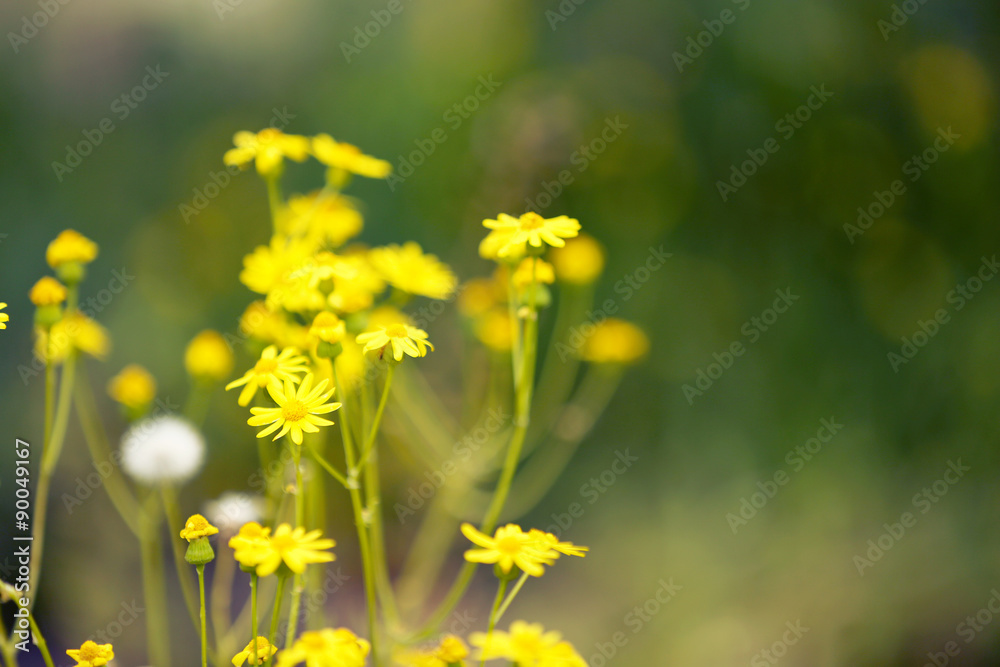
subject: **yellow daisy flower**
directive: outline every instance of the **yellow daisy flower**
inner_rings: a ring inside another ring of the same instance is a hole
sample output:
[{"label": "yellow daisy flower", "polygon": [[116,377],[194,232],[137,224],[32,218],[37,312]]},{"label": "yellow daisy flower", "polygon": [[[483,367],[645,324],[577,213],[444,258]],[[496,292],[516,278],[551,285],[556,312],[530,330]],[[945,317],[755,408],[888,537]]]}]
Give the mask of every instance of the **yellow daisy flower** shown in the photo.
[{"label": "yellow daisy flower", "polygon": [[144,368],[137,364],[129,364],[110,380],[107,388],[109,396],[114,400],[127,408],[139,410],[152,402],[156,395],[156,382],[152,375]]},{"label": "yellow daisy flower", "polygon": [[401,246],[395,244],[370,250],[367,257],[371,264],[390,284],[407,293],[425,296],[436,299],[445,299],[451,295],[455,289],[457,281],[452,271],[433,254],[424,254],[419,244],[411,241]]},{"label": "yellow daisy flower", "polygon": [[46,252],[46,260],[50,267],[56,269],[65,264],[73,262],[81,264],[86,264],[94,260],[98,253],[98,245],[73,229],[68,229],[61,232],[48,246]]},{"label": "yellow daisy flower", "polygon": [[248,644],[245,649],[235,655],[232,660],[233,667],[240,667],[249,659],[250,665],[261,665],[277,652],[277,648],[271,645],[267,638],[259,636],[256,639]]},{"label": "yellow daisy flower", "polygon": [[322,533],[319,529],[307,532],[303,527],[292,528],[286,523],[278,526],[267,542],[267,547],[263,549],[263,558],[257,566],[257,576],[267,576],[275,572],[283,564],[296,574],[302,574],[308,564],[335,561],[335,555],[326,551],[335,546],[335,541],[331,539],[321,538]]},{"label": "yellow daisy flower", "polygon": [[325,165],[351,173],[371,178],[385,178],[392,171],[391,163],[364,154],[355,146],[345,143],[337,142],[329,134],[320,134],[312,139],[312,151],[316,158]]},{"label": "yellow daisy flower", "polygon": [[364,345],[364,352],[379,350],[380,356],[384,356],[384,351],[387,346],[391,346],[393,359],[398,362],[402,361],[404,353],[414,358],[426,356],[427,348],[434,349],[433,345],[427,341],[427,332],[406,324],[398,323],[387,326],[380,326],[378,331],[373,331],[360,334],[356,339],[357,343]]},{"label": "yellow daisy flower", "polygon": [[50,276],[45,276],[36,282],[29,292],[29,299],[36,307],[42,307],[61,304],[67,299],[67,290],[59,281]]},{"label": "yellow daisy flower", "polygon": [[504,573],[509,573],[514,566],[532,576],[539,577],[544,573],[544,566],[551,565],[560,557],[558,553],[528,533],[524,533],[520,527],[515,524],[511,524],[498,528],[493,537],[484,534],[467,522],[461,526],[462,533],[479,548],[466,551],[464,555],[466,561],[476,563],[497,564]]},{"label": "yellow daisy flower", "polygon": [[210,524],[206,518],[199,514],[194,514],[188,518],[183,529],[180,532],[180,537],[190,542],[196,539],[216,534],[220,531],[218,528]]},{"label": "yellow daisy flower", "polygon": [[363,227],[363,217],[347,197],[341,196],[322,195],[317,191],[306,195],[295,195],[289,198],[288,204],[279,216],[279,229],[288,236],[308,238],[317,246],[326,245],[336,248],[360,233]]},{"label": "yellow daisy flower", "polygon": [[185,351],[184,361],[186,370],[191,377],[196,379],[214,382],[221,382],[231,375],[234,361],[232,349],[223,336],[215,330],[204,330],[195,336],[188,345]]},{"label": "yellow daisy flower", "polygon": [[546,632],[540,624],[530,624],[523,621],[516,621],[511,624],[509,632],[495,630],[489,635],[479,632],[470,635],[470,643],[481,648],[479,656],[481,660],[505,659],[522,667],[586,667],[586,663],[576,652],[570,644],[561,639],[561,634],[555,631]]},{"label": "yellow daisy flower", "polygon": [[[6,313],[0,312],[0,324],[0,329],[7,329],[7,322],[9,322],[9,315]],[[7,307],[7,303],[0,302],[0,310],[1,311]]]},{"label": "yellow daisy flower", "polygon": [[310,142],[306,137],[295,135],[288,135],[275,128],[267,128],[257,133],[242,131],[235,133],[233,141],[236,147],[225,152],[223,161],[227,165],[245,168],[254,160],[258,173],[264,176],[276,175],[282,166],[285,157],[301,162],[308,158]]},{"label": "yellow daisy flower", "polygon": [[528,212],[518,218],[505,214],[500,214],[497,219],[487,219],[482,222],[485,227],[492,230],[480,245],[480,254],[486,259],[509,258],[517,258],[524,254],[528,245],[539,249],[545,244],[555,247],[562,247],[566,244],[563,239],[577,236],[580,228],[578,221],[565,215],[550,219],[546,219],[534,212]]},{"label": "yellow daisy flower", "polygon": [[262,527],[258,522],[248,522],[241,527],[238,533],[229,539],[228,546],[234,550],[234,558],[243,566],[247,568],[254,568],[261,564],[270,553],[269,546],[270,528]]},{"label": "yellow daisy flower", "polygon": [[349,630],[341,628],[304,632],[295,642],[292,647],[281,652],[277,659],[276,667],[292,667],[304,662],[309,667],[364,667],[366,658],[370,650],[369,642],[358,637]]},{"label": "yellow daisy flower", "polygon": [[71,649],[66,651],[67,655],[77,662],[77,667],[101,667],[114,658],[113,648],[112,644],[98,644],[89,640],[83,643],[79,649]]},{"label": "yellow daisy flower", "polygon": [[280,236],[274,236],[268,246],[259,246],[243,258],[243,267],[238,279],[252,291],[261,294],[268,294],[281,285],[290,277],[294,279],[306,267],[313,263],[312,254],[313,249],[307,241],[299,239],[288,241]]},{"label": "yellow daisy flower", "polygon": [[561,282],[578,285],[587,285],[592,283],[599,277],[603,270],[605,262],[605,255],[603,247],[592,236],[581,234],[575,238],[567,241],[565,247],[553,249],[549,254],[549,258],[554,268],[556,276]]},{"label": "yellow daisy flower", "polygon": [[631,323],[615,318],[608,318],[595,325],[590,335],[585,340],[580,353],[583,359],[592,363],[621,364],[631,364],[643,358],[649,352],[650,342],[643,330]]},{"label": "yellow daisy flower", "polygon": [[333,422],[315,415],[329,413],[341,407],[341,403],[327,403],[335,390],[331,387],[329,391],[323,392],[330,383],[328,379],[324,379],[313,388],[313,375],[308,372],[297,389],[292,381],[286,379],[283,387],[278,381],[272,381],[268,386],[268,392],[277,404],[276,408],[258,407],[251,408],[252,417],[247,421],[250,426],[268,426],[257,434],[258,439],[278,431],[272,440],[276,440],[289,433],[294,443],[300,445],[303,440],[303,432],[310,433],[319,432],[319,426],[331,426]]},{"label": "yellow daisy flower", "polygon": [[259,389],[268,386],[272,381],[285,382],[297,382],[299,378],[295,374],[308,372],[307,359],[299,354],[298,350],[293,347],[286,347],[278,354],[276,345],[271,345],[263,350],[260,358],[255,365],[240,378],[229,383],[226,387],[227,391],[239,386],[245,386],[238,397],[238,404],[242,406],[248,405]]}]

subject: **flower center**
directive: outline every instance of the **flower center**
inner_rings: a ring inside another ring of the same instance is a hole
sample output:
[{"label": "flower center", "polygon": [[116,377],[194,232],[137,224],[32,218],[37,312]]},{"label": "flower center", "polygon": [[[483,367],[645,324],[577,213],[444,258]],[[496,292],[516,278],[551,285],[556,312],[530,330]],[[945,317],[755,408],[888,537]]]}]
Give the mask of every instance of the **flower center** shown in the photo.
[{"label": "flower center", "polygon": [[302,420],[308,413],[306,406],[301,402],[297,400],[293,400],[286,404],[282,409],[282,416],[285,421],[290,422],[296,422]]},{"label": "flower center", "polygon": [[258,140],[262,143],[270,143],[281,137],[281,132],[274,128],[267,128],[260,131],[257,136]]},{"label": "flower center", "polygon": [[497,550],[507,554],[514,555],[521,551],[521,540],[514,536],[502,537],[497,542]]},{"label": "flower center", "polygon": [[255,372],[259,375],[269,375],[275,372],[278,367],[277,361],[273,359],[260,359],[255,365]]},{"label": "flower center", "polygon": [[79,656],[82,661],[91,662],[101,657],[100,652],[97,645],[91,642],[85,642],[81,647]]},{"label": "flower center", "polygon": [[393,338],[403,338],[408,336],[408,334],[405,325],[399,324],[395,324],[388,326],[385,330],[386,335]]},{"label": "flower center", "polygon": [[539,214],[532,212],[528,212],[521,216],[520,221],[522,229],[528,231],[536,230],[544,226],[544,219]]}]

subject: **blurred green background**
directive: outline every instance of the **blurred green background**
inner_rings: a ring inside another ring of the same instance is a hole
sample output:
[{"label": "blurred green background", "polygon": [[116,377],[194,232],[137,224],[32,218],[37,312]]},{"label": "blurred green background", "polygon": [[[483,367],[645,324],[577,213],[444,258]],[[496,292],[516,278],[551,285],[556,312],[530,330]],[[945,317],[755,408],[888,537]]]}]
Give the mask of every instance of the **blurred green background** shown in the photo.
[{"label": "blurred green background", "polygon": [[[292,133],[328,132],[396,165],[439,127],[447,137],[401,185],[356,181],[350,192],[365,202],[367,243],[416,240],[468,278],[491,270],[476,254],[484,217],[521,212],[568,169],[574,178],[543,212],[572,215],[608,248],[608,267],[598,297],[617,299],[622,316],[641,323],[654,342],[649,360],[634,369],[558,484],[522,523],[544,527],[576,501],[586,508],[565,536],[593,551],[531,583],[510,613],[563,631],[592,665],[925,665],[952,640],[959,653],[948,664],[997,665],[999,619],[986,607],[1000,584],[1000,536],[997,532],[1000,281],[967,284],[1000,251],[997,124],[998,5],[989,3],[834,1],[454,0],[406,1],[385,21],[387,2],[224,0],[74,0],[65,4],[12,0],[0,5],[0,184],[0,294],[12,321],[0,337],[0,463],[10,471],[14,437],[41,442],[43,380],[18,371],[31,360],[29,287],[43,274],[45,245],[63,228],[73,227],[101,244],[82,294],[97,296],[118,270],[135,277],[96,314],[115,339],[107,364],[88,363],[98,389],[127,362],[143,363],[158,377],[161,397],[180,404],[188,388],[181,360],[185,343],[202,328],[233,332],[250,295],[236,280],[243,256],[270,235],[264,186],[254,174],[240,175],[202,201],[235,131],[277,124]],[[114,621],[141,592],[136,546],[100,492],[70,516],[55,499],[39,615],[59,653]],[[208,425],[209,467],[181,496],[186,511],[243,482],[255,466],[244,414],[229,397],[216,396]],[[354,578],[331,606],[332,618],[361,630],[358,571],[346,497],[335,506],[339,562]],[[70,492],[90,465],[74,420],[54,495]],[[673,256],[627,299],[614,286],[661,246]],[[639,461],[595,499],[582,489],[627,448]],[[143,664],[143,622],[135,622],[115,642],[120,664]],[[114,128],[68,173],[58,163],[107,117]],[[810,460],[786,454],[815,436],[823,418],[844,425]],[[624,128],[592,160],[577,152],[617,118]],[[133,107],[114,101],[142,83],[148,67],[166,73]],[[476,92],[480,77],[500,83],[464,117],[448,111]],[[289,169],[290,190],[312,188],[321,175],[317,165]],[[453,364],[446,350],[425,360],[427,372],[446,379]],[[490,588],[484,577],[469,600],[484,625]],[[452,307],[429,327],[432,340],[445,340],[456,318]],[[926,156],[926,171],[913,163],[949,126],[958,138]],[[859,574],[858,562],[880,538],[892,547]],[[917,521],[897,539],[883,535],[906,511]],[[772,320],[776,290],[788,290],[798,299]],[[934,484],[958,460],[970,469],[955,483]],[[649,602],[671,579],[680,589],[666,605]],[[832,97],[788,120],[823,85]],[[872,211],[870,229],[852,233],[859,207]],[[904,354],[904,338],[920,345],[905,363],[891,363],[890,353]],[[104,421],[115,435],[123,425],[107,401]],[[926,324],[941,308],[949,321],[935,328]],[[724,352],[739,341],[745,351],[729,361]],[[188,627],[178,605],[173,628]],[[197,648],[188,635],[176,654]],[[719,180],[736,187],[722,198]],[[888,195],[897,178],[906,191]]]}]

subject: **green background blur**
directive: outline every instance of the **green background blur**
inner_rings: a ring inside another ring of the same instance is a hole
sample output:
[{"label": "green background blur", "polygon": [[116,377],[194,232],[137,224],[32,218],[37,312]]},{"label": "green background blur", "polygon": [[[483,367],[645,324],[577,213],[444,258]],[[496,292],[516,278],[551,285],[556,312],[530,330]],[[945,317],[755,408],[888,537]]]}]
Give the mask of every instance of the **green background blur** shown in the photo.
[{"label": "green background blur", "polygon": [[[44,247],[62,228],[73,227],[101,244],[81,294],[96,297],[118,269],[135,278],[96,315],[115,338],[107,364],[87,363],[98,389],[127,362],[141,362],[157,376],[161,397],[181,404],[188,388],[181,361],[184,344],[203,327],[232,333],[251,294],[236,281],[243,256],[270,234],[264,186],[253,173],[237,176],[191,216],[237,130],[264,128],[278,112],[291,133],[328,132],[396,165],[439,126],[448,137],[401,185],[357,181],[349,192],[366,202],[365,242],[416,240],[454,266],[462,280],[491,270],[476,254],[483,217],[520,212],[567,168],[574,179],[543,213],[575,216],[609,251],[600,298],[617,298],[623,317],[642,323],[654,343],[648,362],[635,368],[565,474],[523,524],[547,526],[574,501],[586,507],[565,537],[593,548],[586,560],[564,563],[527,588],[510,614],[562,630],[592,665],[773,665],[761,651],[779,642],[780,662],[799,665],[922,665],[953,640],[960,651],[950,664],[997,665],[999,620],[986,610],[971,635],[963,620],[980,612],[1000,585],[998,402],[1000,398],[1000,281],[986,281],[972,299],[948,298],[1000,250],[997,127],[998,5],[994,2],[906,2],[913,16],[891,33],[889,0],[649,1],[407,0],[383,27],[373,22],[389,3],[174,0],[70,0],[34,34],[23,26],[42,4],[7,0],[0,7],[0,232],[0,295],[13,322],[0,336],[0,457],[8,490],[14,436],[40,443],[44,381],[18,373],[31,359],[29,287],[45,272]],[[39,617],[58,653],[111,623],[141,593],[136,546],[100,491],[71,515],[54,499]],[[216,396],[208,423],[209,467],[181,496],[186,512],[243,481],[255,466],[244,414],[229,397]],[[360,580],[345,496],[333,516],[340,565],[355,576],[330,610],[336,622],[364,628],[358,608]],[[90,465],[74,419],[54,494],[69,493]],[[861,577],[855,560],[908,510],[917,521]],[[626,448],[640,460],[592,503],[580,489]],[[673,257],[627,300],[613,287],[661,245]],[[52,166],[108,117],[115,128],[61,181]],[[727,518],[781,470],[788,481],[735,534]],[[724,202],[717,183],[761,150],[770,136],[780,147]],[[948,126],[961,137],[913,182],[903,168]],[[785,459],[830,418],[844,426],[800,471]],[[906,188],[862,236],[844,232],[898,178]],[[789,136],[775,126],[824,84],[834,94]],[[572,155],[618,117],[627,127],[580,171]],[[142,619],[115,640],[120,664],[144,664]],[[931,505],[913,501],[959,459],[971,469]],[[456,126],[445,114],[477,89],[481,76],[501,84]],[[132,109],[112,104],[158,66],[167,76]],[[764,331],[755,325],[781,289],[799,298]],[[289,190],[312,188],[322,175],[317,165],[289,169]],[[193,657],[197,642],[176,605],[177,655]],[[903,337],[925,343],[911,360],[893,367],[887,355],[901,352]],[[441,349],[422,363],[430,374],[446,378],[452,363]],[[467,602],[485,620],[490,591],[485,576]],[[736,341],[746,349],[721,375],[710,364]],[[430,327],[431,340],[445,339],[456,322],[452,307]],[[670,578],[683,588],[662,608],[649,602]],[[931,336],[913,335],[941,308],[950,318]],[[718,376],[701,396],[684,396],[701,371]],[[809,631],[782,649],[787,622]],[[123,426],[107,401],[104,421],[115,436]],[[7,554],[9,501],[4,491],[2,551]],[[679,69],[675,51],[692,56]]]}]

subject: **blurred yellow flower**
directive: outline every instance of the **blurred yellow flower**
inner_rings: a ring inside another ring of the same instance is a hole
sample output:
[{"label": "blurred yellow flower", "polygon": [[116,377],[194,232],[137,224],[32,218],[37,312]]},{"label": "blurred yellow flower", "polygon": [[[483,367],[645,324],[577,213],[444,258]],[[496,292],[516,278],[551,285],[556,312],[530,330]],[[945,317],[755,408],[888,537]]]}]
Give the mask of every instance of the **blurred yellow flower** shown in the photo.
[{"label": "blurred yellow flower", "polygon": [[369,642],[358,637],[349,630],[341,628],[304,632],[289,649],[283,651],[278,655],[276,667],[290,667],[305,662],[308,667],[364,667],[370,648]]},{"label": "blurred yellow flower", "polygon": [[184,359],[185,367],[189,375],[194,378],[215,382],[220,382],[228,378],[232,371],[234,362],[233,353],[230,346],[221,334],[213,330],[204,330],[196,335],[186,347]]},{"label": "blurred yellow flower", "polygon": [[492,230],[480,245],[480,255],[487,259],[520,258],[526,251],[526,247],[541,248],[545,243],[556,248],[566,245],[563,239],[577,236],[580,226],[578,221],[564,215],[549,219],[532,212],[527,212],[518,218],[505,214],[500,214],[497,219],[487,219],[482,222],[485,227]]},{"label": "blurred yellow flower", "polygon": [[276,342],[281,338],[283,330],[287,327],[287,323],[281,314],[272,309],[263,301],[258,300],[251,303],[246,309],[240,319],[239,331],[242,336],[253,338],[263,342],[270,343]]},{"label": "blurred yellow flower", "polygon": [[200,514],[194,514],[188,518],[183,529],[180,532],[179,536],[189,542],[191,542],[198,538],[210,536],[218,533],[219,529],[208,522],[206,518]]},{"label": "blurred yellow flower", "polygon": [[411,241],[401,246],[395,244],[370,250],[368,254],[369,262],[391,285],[410,294],[425,296],[436,299],[445,299],[454,291],[457,281],[449,267],[430,254],[424,254],[419,244]]},{"label": "blurred yellow flower", "polygon": [[581,356],[584,360],[594,363],[621,364],[631,364],[643,358],[649,352],[650,342],[643,330],[631,323],[615,318],[608,318],[595,325],[594,329],[584,342],[581,351]]},{"label": "blurred yellow flower", "polygon": [[535,540],[540,549],[544,550],[551,549],[561,554],[582,557],[589,551],[589,547],[575,545],[569,542],[561,542],[558,537],[550,533],[542,531],[538,529],[531,529],[528,536]]},{"label": "blurred yellow flower", "polygon": [[79,312],[72,312],[52,326],[51,330],[39,329],[36,345],[36,351],[39,357],[54,363],[62,363],[72,351],[79,351],[99,359],[105,358],[110,348],[110,341],[106,330],[94,321]]},{"label": "blurred yellow flower", "polygon": [[514,272],[512,278],[514,285],[519,289],[523,289],[531,285],[533,281],[538,284],[550,284],[554,282],[555,278],[554,270],[552,265],[539,258],[528,257],[523,259]]},{"label": "blurred yellow flower", "polygon": [[267,246],[259,246],[243,258],[243,269],[239,276],[240,281],[252,291],[262,294],[268,294],[289,279],[293,279],[300,275],[303,268],[313,263],[311,249],[308,243],[302,240],[288,240],[276,235]]},{"label": "blurred yellow flower", "polygon": [[46,260],[50,267],[56,269],[65,264],[74,262],[81,264],[86,264],[94,260],[98,253],[98,245],[73,229],[68,229],[61,232],[48,246],[46,252]]},{"label": "blurred yellow flower", "polygon": [[324,311],[316,315],[309,330],[310,335],[321,341],[333,344],[341,342],[346,334],[346,323],[336,315],[330,312]]},{"label": "blurred yellow flower", "polygon": [[233,667],[241,667],[248,659],[250,665],[261,665],[277,652],[277,648],[271,645],[266,637],[257,636],[256,639],[248,644],[245,649],[235,655],[232,660]]},{"label": "blurred yellow flower", "polygon": [[143,367],[137,364],[130,364],[124,368],[115,376],[109,382],[107,390],[110,397],[127,408],[134,409],[140,409],[152,402],[156,395],[156,382],[152,375]]},{"label": "blurred yellow flower", "polygon": [[504,307],[499,307],[491,310],[477,320],[474,330],[476,336],[486,347],[498,352],[508,352],[512,349],[513,335],[513,326],[508,309]]},{"label": "blurred yellow flower", "polygon": [[98,644],[89,640],[83,643],[79,649],[71,649],[66,651],[67,655],[76,661],[78,667],[101,667],[114,658],[113,648],[112,644]]},{"label": "blurred yellow flower", "polygon": [[462,286],[457,299],[459,312],[468,317],[475,318],[485,313],[502,300],[502,296],[495,281],[490,278],[472,278]]},{"label": "blurred yellow flower", "polygon": [[385,326],[380,326],[378,331],[370,331],[357,336],[356,341],[364,346],[364,352],[379,350],[380,356],[384,355],[384,349],[389,345],[392,349],[392,356],[397,362],[402,361],[404,353],[414,358],[426,356],[427,348],[434,349],[432,344],[427,341],[427,333],[420,329],[401,323]]},{"label": "blurred yellow flower", "polygon": [[544,572],[544,566],[552,565],[560,555],[515,524],[508,524],[497,529],[493,537],[484,534],[467,522],[461,525],[461,532],[479,548],[466,551],[464,555],[466,561],[475,563],[496,564],[505,573],[509,573],[515,565],[530,576],[540,577]]},{"label": "blurred yellow flower", "polygon": [[435,653],[437,658],[447,664],[457,663],[469,656],[468,648],[462,639],[454,635],[446,635],[441,640]]},{"label": "blurred yellow flower", "polygon": [[549,253],[549,258],[554,268],[557,279],[566,283],[578,285],[587,285],[595,281],[602,273],[605,261],[605,255],[603,247],[592,236],[581,234],[577,237],[567,241],[564,247],[554,249]]},{"label": "blurred yellow flower", "polygon": [[367,364],[362,347],[348,336],[342,341],[343,349],[334,362],[339,382],[343,385],[342,389],[349,389],[355,387],[364,377]]},{"label": "blurred yellow flower", "polygon": [[[7,322],[9,322],[9,315],[6,313],[0,312],[0,324],[0,329],[7,329]],[[7,304],[0,302],[0,310],[1,311],[7,307]]]},{"label": "blurred yellow flower", "polygon": [[258,576],[267,576],[277,571],[282,564],[296,574],[302,574],[308,564],[335,561],[335,555],[326,551],[336,546],[333,539],[321,538],[322,532],[317,530],[307,532],[302,526],[292,529],[289,524],[284,523],[278,526],[267,542],[267,546],[262,549],[263,557],[256,569]]},{"label": "blurred yellow flower", "polygon": [[304,373],[308,371],[307,361],[306,357],[300,355],[297,349],[293,347],[286,347],[278,354],[276,346],[270,345],[263,350],[260,358],[253,367],[240,378],[229,383],[226,387],[227,391],[239,386],[245,386],[238,397],[238,405],[247,406],[259,389],[268,386],[272,381],[285,382],[298,382],[297,373]]},{"label": "blurred yellow flower", "polygon": [[335,423],[316,415],[329,413],[341,407],[341,403],[326,403],[334,393],[334,387],[324,393],[330,381],[325,378],[313,388],[313,375],[308,372],[297,389],[291,380],[284,380],[284,386],[274,379],[266,388],[278,407],[273,408],[259,407],[251,408],[252,417],[247,421],[250,426],[268,426],[257,434],[258,439],[278,431],[272,440],[276,440],[289,433],[293,442],[299,446],[303,440],[303,432],[310,433],[319,432],[319,426],[329,426]]},{"label": "blurred yellow flower", "polygon": [[270,528],[265,528],[256,522],[248,522],[241,527],[237,534],[230,538],[228,546],[234,550],[234,558],[243,566],[247,568],[254,568],[261,564],[269,554],[269,546]]},{"label": "blurred yellow flower", "polygon": [[288,135],[274,128],[267,128],[257,133],[242,131],[236,133],[233,140],[235,147],[224,154],[223,161],[227,165],[245,168],[254,160],[258,173],[266,177],[276,175],[282,166],[285,157],[301,162],[308,158],[310,142],[306,137],[295,135]]},{"label": "blurred yellow flower", "polygon": [[385,178],[392,170],[390,163],[364,154],[356,146],[335,141],[329,134],[320,134],[312,139],[312,152],[321,163],[331,167],[362,176],[373,178]]},{"label": "blurred yellow flower", "polygon": [[307,238],[317,246],[328,245],[335,248],[340,246],[361,232],[363,225],[362,216],[347,197],[336,195],[325,195],[319,191],[306,195],[296,195],[289,198],[288,205],[279,216],[279,229],[288,236]]},{"label": "blurred yellow flower", "polygon": [[67,290],[59,281],[49,276],[45,276],[36,282],[29,292],[29,299],[36,307],[42,307],[61,304],[67,299]]},{"label": "blurred yellow flower", "polygon": [[562,641],[560,633],[553,631],[546,632],[540,624],[529,624],[523,621],[516,621],[511,624],[509,632],[495,630],[489,635],[479,632],[470,635],[470,642],[481,649],[480,660],[506,659],[520,667],[586,667],[586,663],[568,642]]}]

